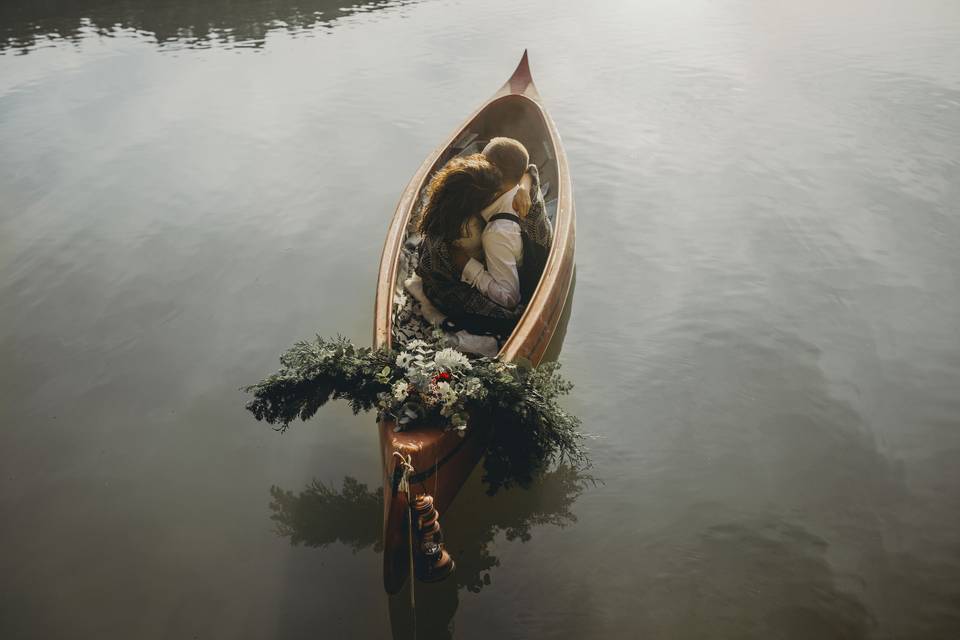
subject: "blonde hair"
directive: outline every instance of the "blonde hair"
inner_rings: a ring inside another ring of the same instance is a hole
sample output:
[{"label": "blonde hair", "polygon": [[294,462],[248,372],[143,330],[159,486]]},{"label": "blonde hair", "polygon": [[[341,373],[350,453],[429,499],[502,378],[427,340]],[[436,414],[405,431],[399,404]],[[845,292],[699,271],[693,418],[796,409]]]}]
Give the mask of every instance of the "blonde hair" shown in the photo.
[{"label": "blonde hair", "polygon": [[526,170],[529,163],[529,153],[523,144],[513,138],[501,137],[493,137],[482,151],[483,155],[500,170],[504,180],[514,183],[519,182]]}]

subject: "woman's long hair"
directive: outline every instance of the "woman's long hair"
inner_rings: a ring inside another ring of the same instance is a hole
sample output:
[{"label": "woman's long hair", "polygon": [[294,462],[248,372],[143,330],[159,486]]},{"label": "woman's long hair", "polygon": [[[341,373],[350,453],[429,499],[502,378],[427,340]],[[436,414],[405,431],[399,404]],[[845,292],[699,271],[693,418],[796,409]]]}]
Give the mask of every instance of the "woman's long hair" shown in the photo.
[{"label": "woman's long hair", "polygon": [[426,191],[426,201],[418,225],[418,231],[428,237],[450,241],[456,240],[463,234],[464,226],[471,215],[475,215],[495,200],[501,188],[502,178],[500,171],[481,153],[452,159],[432,177]]}]

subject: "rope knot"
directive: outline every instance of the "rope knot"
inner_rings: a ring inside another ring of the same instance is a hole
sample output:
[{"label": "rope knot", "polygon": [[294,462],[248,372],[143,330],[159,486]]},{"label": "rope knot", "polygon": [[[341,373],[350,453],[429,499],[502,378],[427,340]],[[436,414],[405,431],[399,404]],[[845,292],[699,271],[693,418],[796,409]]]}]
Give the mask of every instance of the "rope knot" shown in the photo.
[{"label": "rope knot", "polygon": [[399,459],[399,464],[403,470],[398,489],[401,492],[406,493],[409,501],[410,499],[410,491],[409,478],[415,471],[415,470],[412,464],[412,454],[407,454],[405,457],[400,451],[394,451],[392,455]]}]

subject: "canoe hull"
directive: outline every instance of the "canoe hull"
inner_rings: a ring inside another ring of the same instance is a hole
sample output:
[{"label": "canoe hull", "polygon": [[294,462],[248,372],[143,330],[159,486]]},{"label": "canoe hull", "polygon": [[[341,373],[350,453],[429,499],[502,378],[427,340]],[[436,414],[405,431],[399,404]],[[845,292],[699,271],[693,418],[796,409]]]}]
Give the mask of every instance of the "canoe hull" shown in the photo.
[{"label": "canoe hull", "polygon": [[[574,277],[575,220],[572,188],[566,158],[556,127],[544,107],[531,77],[526,51],[510,79],[422,163],[401,196],[383,247],[375,307],[374,347],[390,347],[392,341],[393,297],[398,285],[398,258],[414,206],[430,175],[457,153],[452,144],[465,132],[479,132],[485,139],[498,134],[516,138],[527,146],[533,162],[541,168],[541,183],[549,182],[558,204],[554,222],[554,239],[541,281],[513,332],[497,356],[504,361],[525,361],[535,366],[558,349],[557,341],[564,335]],[[491,428],[476,416],[470,420],[466,438],[440,427],[422,427],[395,433],[393,420],[382,420],[379,425],[384,485],[384,585],[389,594],[399,591],[410,573],[409,512],[406,495],[399,490],[399,459],[395,454],[410,455],[414,469],[411,494],[430,494],[442,517],[482,456]]]},{"label": "canoe hull", "polygon": [[482,424],[471,424],[464,438],[441,427],[423,428],[401,432],[394,432],[395,423],[391,420],[384,420],[379,423],[381,449],[384,473],[384,587],[389,594],[400,590],[409,574],[410,564],[408,552],[409,525],[408,520],[409,506],[406,494],[400,491],[399,483],[402,470],[394,451],[409,454],[415,470],[409,481],[412,495],[428,494],[433,497],[435,506],[442,517],[482,456],[489,428]]}]

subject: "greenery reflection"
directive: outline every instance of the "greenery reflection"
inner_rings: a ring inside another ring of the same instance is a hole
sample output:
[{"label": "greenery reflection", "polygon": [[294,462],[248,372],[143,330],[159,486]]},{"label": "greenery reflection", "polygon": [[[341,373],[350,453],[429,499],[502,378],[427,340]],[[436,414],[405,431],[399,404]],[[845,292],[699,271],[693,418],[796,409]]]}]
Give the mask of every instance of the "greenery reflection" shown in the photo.
[{"label": "greenery reflection", "polygon": [[25,54],[48,40],[79,40],[86,35],[110,36],[122,32],[135,32],[153,37],[159,45],[166,47],[208,47],[219,44],[253,47],[263,46],[268,31],[280,29],[293,33],[311,31],[320,27],[331,27],[338,18],[356,13],[366,12],[408,4],[415,0],[369,0],[357,4],[332,0],[205,0],[201,2],[186,0],[163,0],[152,2],[136,0],[9,0],[0,4],[0,52],[13,49]]},{"label": "greenery reflection", "polygon": [[373,546],[375,551],[381,551],[381,542],[379,521],[383,511],[383,498],[382,487],[375,492],[368,491],[367,486],[348,476],[344,478],[342,488],[339,492],[315,480],[297,494],[275,486],[271,487],[271,520],[275,522],[277,534],[290,538],[291,544],[315,547],[324,547],[334,542],[339,542],[351,547],[354,552]]},{"label": "greenery reflection", "polygon": [[[409,594],[406,589],[388,599],[394,638],[452,638],[454,617],[459,603],[458,593],[462,588],[475,594],[492,585],[491,570],[501,563],[491,551],[495,538],[501,534],[508,540],[526,542],[532,539],[534,527],[544,525],[565,526],[576,521],[572,506],[593,478],[574,468],[561,465],[531,478],[525,488],[504,489],[491,496],[479,473],[474,473],[462,489],[449,517],[443,517],[447,545],[457,564],[454,574],[443,582],[434,584],[416,583],[417,610],[415,618],[409,604]],[[382,489],[372,490],[352,477],[345,477],[339,491],[316,480],[297,493],[274,486],[271,490],[270,510],[279,535],[289,538],[291,544],[322,548],[334,542],[344,544],[355,552],[369,548],[381,552]]]},{"label": "greenery reflection", "polygon": [[[444,518],[445,533],[457,560],[455,579],[458,586],[478,593],[490,580],[488,571],[500,563],[489,551],[489,545],[501,531],[507,540],[530,541],[533,527],[544,525],[564,526],[577,520],[570,509],[587,484],[593,481],[591,477],[572,467],[561,465],[532,479],[525,488],[500,491],[491,497],[475,474],[462,489],[457,503],[471,503],[471,508],[458,512],[454,518]],[[366,485],[347,475],[339,491],[316,480],[297,493],[274,486],[270,488],[272,518],[278,535],[289,538],[291,544],[323,548],[335,542],[348,546],[355,552],[368,548],[380,552],[383,505],[382,487],[373,492]]]}]

